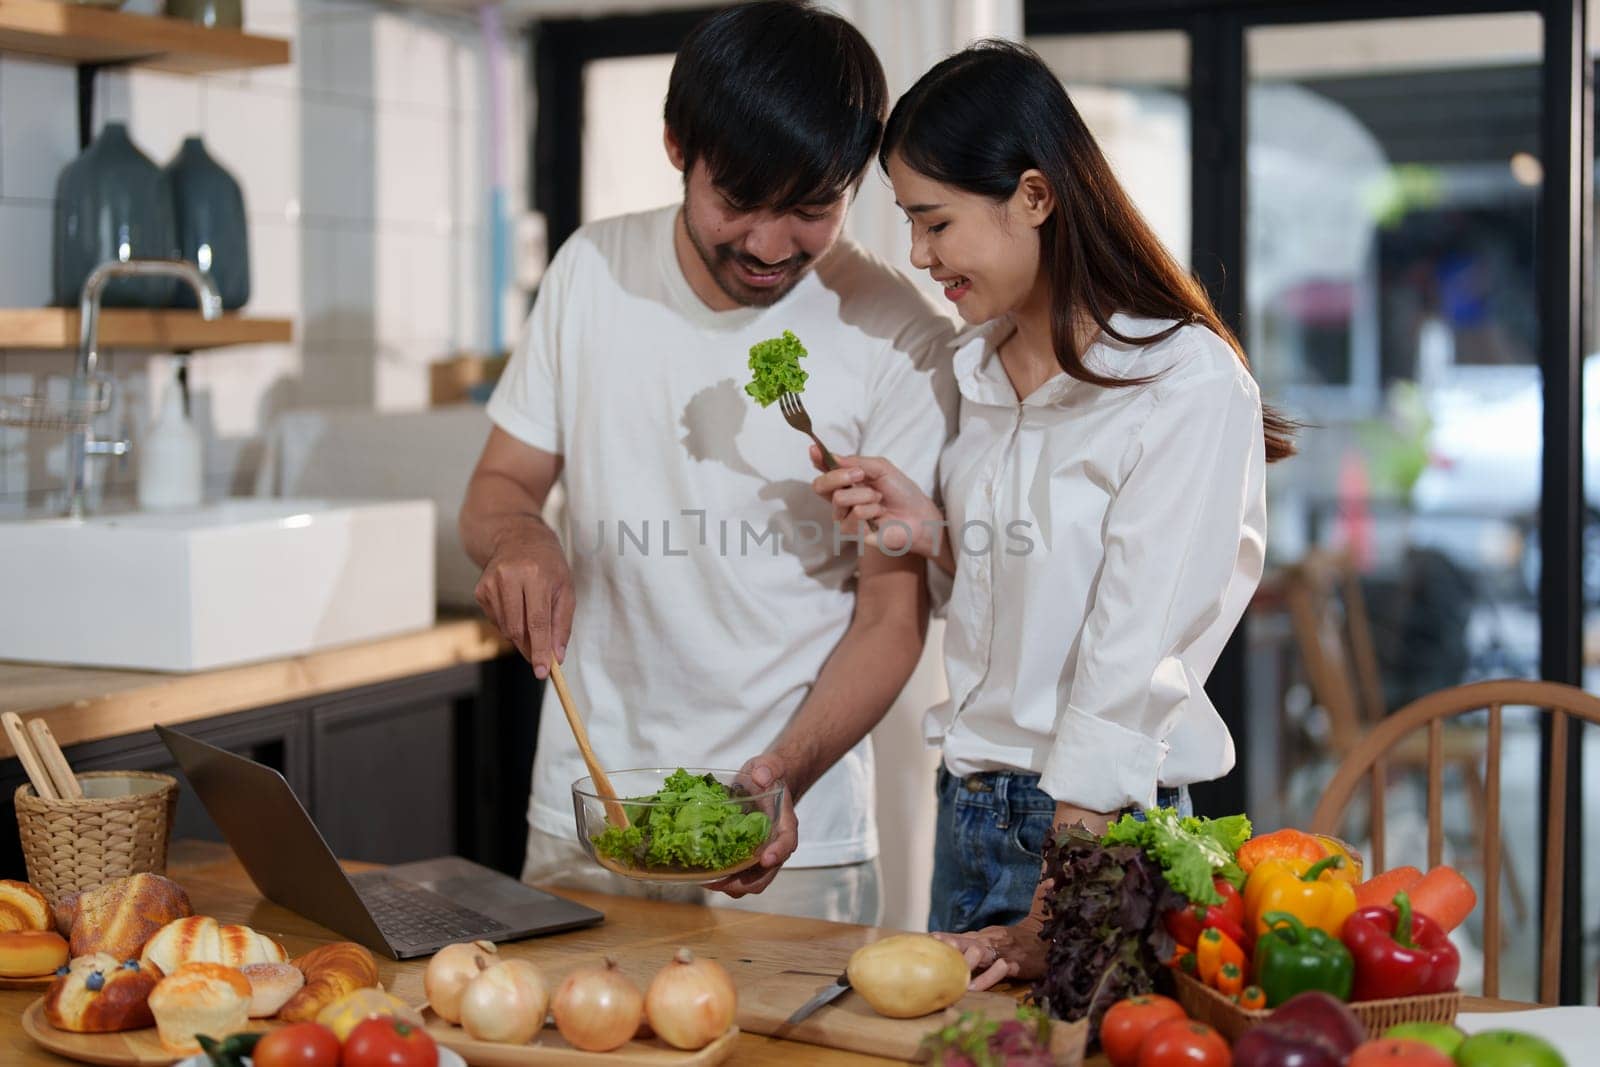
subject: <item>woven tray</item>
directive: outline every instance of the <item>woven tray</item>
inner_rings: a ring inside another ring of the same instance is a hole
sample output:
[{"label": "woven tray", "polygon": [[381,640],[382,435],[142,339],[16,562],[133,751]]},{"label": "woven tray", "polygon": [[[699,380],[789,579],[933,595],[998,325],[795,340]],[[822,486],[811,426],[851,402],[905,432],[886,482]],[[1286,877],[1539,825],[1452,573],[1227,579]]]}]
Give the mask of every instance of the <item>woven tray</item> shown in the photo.
[{"label": "woven tray", "polygon": [[[1353,1002],[1347,1005],[1366,1027],[1370,1036],[1377,1037],[1394,1025],[1412,1022],[1452,1023],[1456,1016],[1461,996],[1458,989],[1444,993],[1395,999]],[[1231,1042],[1248,1030],[1266,1020],[1272,1010],[1245,1010],[1215,990],[1186,974],[1173,971],[1177,986],[1177,998],[1190,1017],[1213,1027]]]}]

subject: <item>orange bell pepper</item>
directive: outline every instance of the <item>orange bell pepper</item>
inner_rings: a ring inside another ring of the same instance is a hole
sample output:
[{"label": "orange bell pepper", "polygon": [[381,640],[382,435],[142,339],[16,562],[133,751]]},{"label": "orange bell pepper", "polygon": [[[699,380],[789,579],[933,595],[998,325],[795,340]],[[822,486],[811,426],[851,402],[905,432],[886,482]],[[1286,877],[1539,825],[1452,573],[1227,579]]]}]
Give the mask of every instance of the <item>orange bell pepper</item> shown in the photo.
[{"label": "orange bell pepper", "polygon": [[1284,911],[1293,915],[1306,925],[1326,931],[1331,937],[1338,938],[1345,919],[1357,909],[1354,888],[1347,882],[1336,880],[1329,876],[1330,869],[1341,867],[1346,862],[1342,856],[1326,856],[1302,870],[1294,862],[1279,860],[1264,860],[1250,875],[1245,887],[1245,903],[1249,927],[1258,937],[1269,929],[1262,917],[1269,912]]},{"label": "orange bell pepper", "polygon": [[1236,861],[1241,869],[1249,875],[1261,863],[1269,859],[1286,860],[1303,860],[1308,866],[1328,855],[1328,850],[1318,838],[1297,829],[1284,829],[1249,839],[1238,851]]},{"label": "orange bell pepper", "polygon": [[1241,1008],[1251,1011],[1262,1010],[1266,1005],[1265,993],[1259,985],[1250,985],[1241,991],[1238,1002]]},{"label": "orange bell pepper", "polygon": [[1316,835],[1316,840],[1326,848],[1328,855],[1338,855],[1344,857],[1346,863],[1329,874],[1333,879],[1347,882],[1354,886],[1362,882],[1364,874],[1364,864],[1362,855],[1352,846],[1338,838],[1327,835]]}]

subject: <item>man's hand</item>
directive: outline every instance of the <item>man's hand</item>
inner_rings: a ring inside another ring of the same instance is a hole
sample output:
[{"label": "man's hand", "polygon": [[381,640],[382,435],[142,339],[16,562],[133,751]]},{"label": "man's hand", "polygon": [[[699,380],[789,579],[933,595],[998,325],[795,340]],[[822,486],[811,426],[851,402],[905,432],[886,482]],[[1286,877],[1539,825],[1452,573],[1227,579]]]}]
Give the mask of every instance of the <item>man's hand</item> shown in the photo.
[{"label": "man's hand", "polygon": [[1046,959],[1046,943],[1038,937],[1043,921],[1031,914],[1015,926],[992,926],[967,934],[934,933],[935,937],[961,951],[974,975],[969,985],[972,990],[986,990],[1002,981],[1013,979],[1034,980],[1043,975]]},{"label": "man's hand", "polygon": [[570,638],[575,605],[570,569],[556,535],[541,523],[529,522],[497,543],[476,586],[475,598],[487,616],[532,665],[538,678],[547,678],[551,662],[564,662],[567,642]]},{"label": "man's hand", "polygon": [[[776,829],[765,846],[758,864],[730,877],[709,885],[707,889],[723,892],[733,898],[761,892],[769,886],[798,845],[798,825],[794,810],[794,797],[786,787]],[[760,792],[770,788],[774,782],[784,781],[787,787],[784,758],[772,753],[765,753],[750,759],[741,770],[739,778],[751,792]]]}]

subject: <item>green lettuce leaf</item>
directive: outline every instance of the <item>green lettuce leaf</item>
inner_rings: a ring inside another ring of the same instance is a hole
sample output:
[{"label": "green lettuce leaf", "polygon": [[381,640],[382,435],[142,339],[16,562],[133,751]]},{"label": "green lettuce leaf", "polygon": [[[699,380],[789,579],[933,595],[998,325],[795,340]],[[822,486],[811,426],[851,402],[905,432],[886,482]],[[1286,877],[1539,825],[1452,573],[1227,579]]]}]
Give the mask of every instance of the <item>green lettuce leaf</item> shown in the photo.
[{"label": "green lettuce leaf", "polygon": [[1219,904],[1222,900],[1212,882],[1219,873],[1237,885],[1235,874],[1242,882],[1242,873],[1234,862],[1238,849],[1251,835],[1249,819],[1241,814],[1215,820],[1180,816],[1174,808],[1156,808],[1145,811],[1143,820],[1130,813],[1110,826],[1101,841],[1107,845],[1126,845],[1141,848],[1161,865],[1164,878],[1172,888],[1195,904]]},{"label": "green lettuce leaf", "polygon": [[745,861],[767,841],[771,822],[763,812],[743,810],[723,784],[710,775],[695,776],[680,768],[669,776],[655,795],[623,801],[630,824],[627,828],[609,827],[591,839],[599,853],[625,866],[640,868],[672,867],[699,870],[721,870]]},{"label": "green lettuce leaf", "polygon": [[784,392],[802,392],[809,376],[799,367],[799,359],[807,356],[807,351],[792,331],[785,330],[781,337],[760,341],[749,349],[748,365],[753,374],[752,381],[745,386],[745,391],[763,407],[769,406]]}]

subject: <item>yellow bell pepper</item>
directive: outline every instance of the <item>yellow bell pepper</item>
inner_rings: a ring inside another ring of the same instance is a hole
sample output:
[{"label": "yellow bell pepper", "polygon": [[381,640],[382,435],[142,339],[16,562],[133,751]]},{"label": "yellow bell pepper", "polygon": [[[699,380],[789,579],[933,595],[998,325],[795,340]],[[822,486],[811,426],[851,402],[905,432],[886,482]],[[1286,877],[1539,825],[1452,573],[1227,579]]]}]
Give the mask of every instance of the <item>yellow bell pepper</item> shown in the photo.
[{"label": "yellow bell pepper", "polygon": [[1346,863],[1345,858],[1334,854],[1305,867],[1293,860],[1266,860],[1259,864],[1247,880],[1244,897],[1247,921],[1257,937],[1268,931],[1262,916],[1270,912],[1285,911],[1300,919],[1305,925],[1323,930],[1337,939],[1345,920],[1357,907],[1353,887],[1347,882],[1333,878],[1332,872]]},{"label": "yellow bell pepper", "polygon": [[1328,835],[1315,835],[1317,841],[1325,847],[1328,855],[1344,856],[1345,864],[1329,872],[1329,876],[1335,880],[1347,882],[1353,886],[1363,882],[1364,868],[1363,857],[1354,847],[1338,838]]}]

